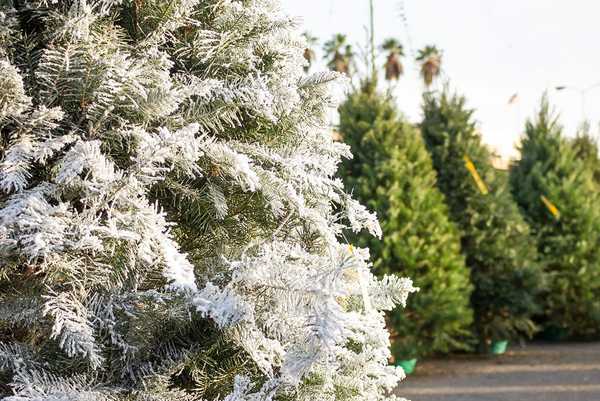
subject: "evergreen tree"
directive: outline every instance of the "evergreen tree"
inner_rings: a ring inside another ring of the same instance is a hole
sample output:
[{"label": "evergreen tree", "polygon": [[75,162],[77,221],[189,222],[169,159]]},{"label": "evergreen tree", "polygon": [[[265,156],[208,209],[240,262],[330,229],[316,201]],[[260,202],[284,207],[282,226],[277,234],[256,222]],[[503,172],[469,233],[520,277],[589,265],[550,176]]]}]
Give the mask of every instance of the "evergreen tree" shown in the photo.
[{"label": "evergreen tree", "polygon": [[536,297],[541,275],[535,261],[535,245],[526,225],[510,195],[507,177],[498,173],[491,165],[489,150],[482,144],[472,119],[472,111],[465,107],[465,98],[450,94],[446,90],[439,95],[426,94],[424,98],[424,119],[421,126],[423,136],[438,175],[438,187],[445,194],[452,218],[462,231],[462,247],[474,286],[471,299],[475,317],[475,327],[480,339],[480,346],[483,351],[490,341],[517,338],[522,335],[530,336],[536,330],[531,318],[536,310]]},{"label": "evergreen tree", "polygon": [[346,143],[350,145],[354,158],[343,162],[341,171],[347,189],[382,218],[383,241],[373,241],[369,235],[358,235],[356,242],[371,249],[377,273],[409,275],[421,290],[416,296],[412,297],[402,313],[389,313],[389,322],[393,335],[392,349],[397,359],[404,359],[465,348],[473,315],[469,305],[470,284],[469,275],[460,252],[460,240],[456,227],[449,221],[443,197],[435,185],[435,174],[428,154],[417,130],[399,117],[392,98],[377,92],[371,83],[352,93],[340,108],[340,130]]},{"label": "evergreen tree", "polygon": [[550,110],[545,97],[536,118],[527,122],[525,134],[521,144],[521,159],[512,167],[510,177],[513,194],[537,236],[539,253],[549,278],[549,289],[543,298],[547,329],[557,335],[590,337],[600,334],[600,212],[598,208],[599,194],[593,181],[594,170],[590,168],[588,159],[562,135],[562,128]]},{"label": "evergreen tree", "polygon": [[584,122],[578,131],[576,136],[570,141],[575,151],[577,159],[583,160],[586,165],[585,168],[592,171],[594,182],[597,188],[600,189],[600,149],[598,140],[598,136],[594,135],[591,131],[589,123]]},{"label": "evergreen tree", "polygon": [[402,369],[387,366],[389,341],[382,312],[404,301],[413,288],[410,280],[393,276],[376,279],[369,270],[366,250],[355,249],[337,240],[346,226],[380,235],[375,217],[346,193],[335,173],[341,157],[349,155],[347,147],[332,142],[325,117],[335,72],[303,76],[305,43],[273,0],[23,1],[0,1],[0,397],[10,401],[41,400],[359,400],[383,400],[403,375]]}]

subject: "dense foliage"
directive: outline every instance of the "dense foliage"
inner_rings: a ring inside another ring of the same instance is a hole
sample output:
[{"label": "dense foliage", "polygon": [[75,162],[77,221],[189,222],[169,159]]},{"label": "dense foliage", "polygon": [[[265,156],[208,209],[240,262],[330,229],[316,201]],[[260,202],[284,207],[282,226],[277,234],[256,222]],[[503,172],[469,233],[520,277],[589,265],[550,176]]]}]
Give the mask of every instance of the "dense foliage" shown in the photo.
[{"label": "dense foliage", "polygon": [[442,195],[436,187],[435,173],[429,156],[418,131],[399,116],[392,98],[376,91],[373,84],[367,84],[352,93],[340,108],[340,132],[354,155],[353,159],[344,161],[341,170],[346,187],[362,202],[377,213],[382,223],[383,238],[380,242],[365,234],[356,236],[356,242],[371,249],[377,272],[410,276],[421,291],[410,299],[405,310],[389,313],[389,325],[393,335],[392,348],[396,359],[402,359],[459,349],[465,349],[472,317],[469,301],[470,290],[469,273],[460,252],[460,241],[457,229],[448,219],[448,211]]},{"label": "dense foliage", "polygon": [[[521,144],[521,158],[511,169],[511,185],[514,196],[538,238],[539,253],[544,267],[548,273],[549,289],[542,299],[546,317],[545,326],[559,336],[569,336],[588,337],[600,334],[600,210],[598,206],[600,198],[594,178],[595,171],[590,163],[593,159],[584,154],[591,149],[582,149],[580,144],[575,146],[563,137],[561,127],[551,112],[547,101],[543,100],[540,110],[535,118],[527,122],[525,135]],[[586,138],[579,138],[583,143]]]},{"label": "dense foliage", "polygon": [[337,73],[303,76],[305,42],[272,0],[94,0],[1,0],[0,5],[0,396],[9,401],[42,400],[201,400],[254,401],[285,400],[382,400],[404,375],[401,369],[387,365],[389,340],[382,311],[391,309],[413,291],[411,281],[393,276],[376,279],[369,270],[366,251],[338,241],[346,226],[380,235],[377,219],[346,193],[335,173],[341,157],[350,155],[346,146],[332,142],[325,115],[332,100],[328,88]]},{"label": "dense foliage", "polygon": [[[449,94],[447,90],[440,94],[427,93],[424,98],[424,118],[420,128],[437,173],[437,185],[446,197],[452,219],[457,223],[462,233],[462,247],[475,289],[471,298],[475,316],[475,324],[482,350],[490,341],[515,338],[524,335],[531,335],[535,328],[531,318],[536,311],[536,294],[541,281],[541,274],[536,262],[535,244],[530,235],[528,227],[511,197],[506,176],[497,172],[491,165],[489,151],[482,143],[473,121],[472,111],[467,108],[463,97]],[[475,170],[481,179],[479,184],[476,179]],[[471,170],[466,166],[471,163]]]},{"label": "dense foliage", "polygon": [[576,158],[582,160],[585,164],[585,169],[592,171],[593,178],[597,189],[600,190],[600,147],[598,137],[592,133],[588,123],[584,123],[578,131],[575,137],[570,139],[570,142],[574,149],[576,156]]}]

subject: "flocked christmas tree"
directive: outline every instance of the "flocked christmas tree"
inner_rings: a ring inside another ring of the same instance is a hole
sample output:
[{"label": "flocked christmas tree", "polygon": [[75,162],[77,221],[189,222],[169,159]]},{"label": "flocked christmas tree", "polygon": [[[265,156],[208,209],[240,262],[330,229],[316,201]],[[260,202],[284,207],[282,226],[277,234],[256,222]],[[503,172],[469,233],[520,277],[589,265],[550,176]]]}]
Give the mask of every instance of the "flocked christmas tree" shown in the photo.
[{"label": "flocked christmas tree", "polygon": [[377,92],[373,83],[367,83],[350,95],[340,108],[340,130],[345,143],[349,144],[354,157],[344,161],[340,170],[347,189],[379,216],[382,225],[383,239],[375,241],[366,233],[352,237],[359,243],[370,248],[377,273],[411,277],[420,289],[419,294],[411,298],[401,314],[394,311],[389,314],[389,326],[393,334],[392,347],[396,359],[406,359],[466,348],[472,316],[469,300],[471,288],[468,271],[460,252],[460,238],[456,227],[448,220],[448,212],[443,196],[437,188],[431,160],[418,131],[398,114],[393,97]]},{"label": "flocked christmas tree", "polygon": [[528,228],[510,194],[506,175],[501,175],[491,166],[490,153],[482,143],[472,118],[472,111],[465,107],[465,98],[449,94],[447,89],[440,94],[429,93],[424,96],[424,119],[421,125],[423,136],[438,174],[438,187],[445,194],[453,220],[458,224],[462,232],[462,247],[475,289],[471,297],[475,318],[475,326],[480,339],[480,348],[485,350],[490,341],[512,339],[530,335],[536,330],[531,318],[536,311],[536,295],[541,282],[540,270],[536,263],[535,245]]},{"label": "flocked christmas tree", "polygon": [[347,147],[331,142],[325,118],[334,72],[303,77],[305,43],[273,0],[93,1],[3,0],[0,15],[0,396],[10,401],[39,400],[381,400],[403,375],[402,370],[387,365],[389,340],[381,310],[390,310],[413,290],[411,281],[393,276],[377,280],[369,271],[367,252],[338,241],[344,227],[381,234],[374,216],[346,194],[335,172],[341,157],[349,155]]},{"label": "flocked christmas tree", "polygon": [[545,313],[545,326],[549,335],[556,337],[568,336],[591,337],[600,334],[600,245],[600,210],[598,206],[600,199],[594,179],[595,170],[583,152],[591,149],[580,149],[581,143],[574,147],[562,134],[562,128],[550,110],[548,102],[545,97],[535,118],[527,122],[525,135],[521,144],[521,158],[511,169],[511,185],[514,196],[537,236],[540,259],[548,274],[549,289],[542,299]]}]

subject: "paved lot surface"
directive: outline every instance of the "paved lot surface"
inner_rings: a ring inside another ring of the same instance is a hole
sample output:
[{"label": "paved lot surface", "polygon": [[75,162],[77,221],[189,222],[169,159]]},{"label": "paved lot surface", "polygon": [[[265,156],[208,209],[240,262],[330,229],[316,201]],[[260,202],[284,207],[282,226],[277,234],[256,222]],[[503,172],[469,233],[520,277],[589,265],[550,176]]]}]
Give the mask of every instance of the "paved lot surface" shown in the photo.
[{"label": "paved lot surface", "polygon": [[600,343],[569,343],[567,344],[532,344],[523,348],[513,347],[504,355],[497,357],[456,356],[449,360],[437,360],[425,361],[418,366],[417,371],[402,382],[395,393],[414,401],[600,401]]}]

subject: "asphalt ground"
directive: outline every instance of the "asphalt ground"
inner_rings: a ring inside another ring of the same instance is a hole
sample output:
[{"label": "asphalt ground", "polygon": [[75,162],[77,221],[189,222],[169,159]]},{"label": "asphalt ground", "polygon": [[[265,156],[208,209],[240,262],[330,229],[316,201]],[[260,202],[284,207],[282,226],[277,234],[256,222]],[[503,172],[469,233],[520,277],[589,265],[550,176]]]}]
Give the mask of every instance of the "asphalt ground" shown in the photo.
[{"label": "asphalt ground", "polygon": [[531,344],[524,347],[510,347],[504,355],[493,357],[465,355],[442,359],[434,359],[421,362],[414,373],[410,375],[400,384],[395,393],[412,401],[600,401],[600,342],[590,343]]}]

